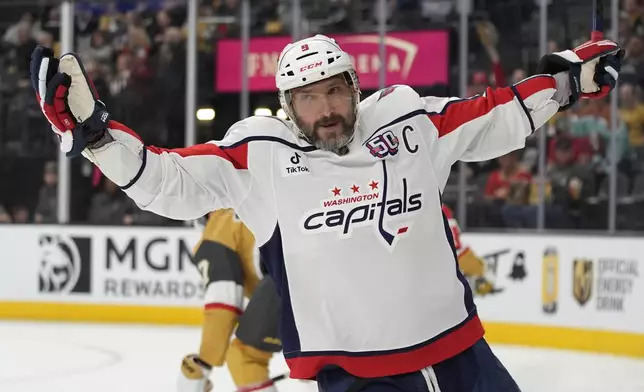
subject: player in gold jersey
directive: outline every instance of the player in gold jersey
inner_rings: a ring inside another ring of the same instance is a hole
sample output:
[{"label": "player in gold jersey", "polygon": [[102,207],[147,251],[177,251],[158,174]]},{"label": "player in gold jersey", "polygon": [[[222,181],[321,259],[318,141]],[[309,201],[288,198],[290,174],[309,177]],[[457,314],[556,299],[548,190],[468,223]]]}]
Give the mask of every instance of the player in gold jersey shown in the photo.
[{"label": "player in gold jersey", "polygon": [[[204,280],[205,288],[204,319],[199,353],[184,357],[178,382],[178,392],[204,392],[213,389],[209,376],[212,368],[226,364],[237,387],[242,391],[277,391],[269,377],[268,364],[274,353],[282,350],[281,343],[278,337],[278,323],[280,311],[280,303],[274,283],[269,276],[265,277],[253,235],[231,209],[223,209],[210,213],[200,241],[196,246],[194,262]],[[245,297],[250,299],[247,308],[243,307]],[[231,341],[233,331],[236,335]]]},{"label": "player in gold jersey", "polygon": [[485,261],[472,251],[470,247],[463,244],[460,237],[461,233],[460,228],[454,216],[452,211],[447,205],[443,204],[442,209],[444,215],[448,222],[454,243],[455,250],[458,261],[459,268],[467,280],[476,296],[481,296],[495,292],[494,284],[486,278],[487,267]]}]

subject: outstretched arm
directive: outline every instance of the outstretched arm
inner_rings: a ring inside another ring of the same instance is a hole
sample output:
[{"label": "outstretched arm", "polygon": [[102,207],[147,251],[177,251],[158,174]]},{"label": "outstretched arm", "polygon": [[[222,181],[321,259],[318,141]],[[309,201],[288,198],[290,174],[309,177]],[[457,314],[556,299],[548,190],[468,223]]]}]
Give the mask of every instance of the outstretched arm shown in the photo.
[{"label": "outstretched arm", "polygon": [[141,208],[170,218],[182,220],[195,219],[215,209],[226,207],[237,207],[249,192],[253,181],[248,165],[248,144],[243,135],[243,131],[247,128],[247,124],[243,122],[236,124],[226,139],[219,142],[211,142],[190,147],[169,150],[145,145],[137,134],[127,127],[115,121],[110,121],[105,135],[95,146],[84,150],[83,155],[95,164],[109,178],[123,189],[137,204]]},{"label": "outstretched arm", "polygon": [[[436,132],[429,139],[431,157],[441,188],[446,182],[451,166],[458,161],[481,161],[495,158],[514,150],[522,148],[525,144],[525,139],[557,112],[561,104],[552,98],[557,88],[557,78],[547,75],[539,75],[525,80],[513,86],[495,89],[490,88],[482,95],[466,99],[426,97],[421,98],[423,105]],[[563,77],[562,83],[566,83],[567,79]]]},{"label": "outstretched arm", "polygon": [[[217,208],[226,207],[239,208],[255,183],[248,158],[249,146],[248,132],[250,128],[263,127],[263,123],[255,126],[251,118],[238,123],[232,127],[224,141],[203,144],[181,149],[167,150],[145,145],[139,136],[126,126],[110,119],[110,114],[99,98],[91,80],[87,76],[82,63],[73,53],[57,59],[49,48],[37,47],[32,54],[31,69],[32,85],[42,110],[60,141],[62,150],[70,157],[83,155],[99,167],[104,174],[123,189],[136,202],[139,207],[170,218],[184,220],[197,218]],[[243,207],[240,212],[247,216],[258,215],[253,211],[245,211]]]},{"label": "outstretched arm", "polygon": [[572,50],[550,54],[543,57],[537,70],[539,74],[508,87],[495,89],[488,88],[483,95],[467,99],[445,99],[429,97],[421,99],[437,134],[429,139],[431,155],[441,188],[446,183],[450,168],[455,161],[479,161],[491,159],[523,147],[525,143],[525,138],[545,123],[558,111],[567,109],[579,99],[601,99],[615,87],[624,51],[615,43],[604,39],[604,41],[590,41]]}]

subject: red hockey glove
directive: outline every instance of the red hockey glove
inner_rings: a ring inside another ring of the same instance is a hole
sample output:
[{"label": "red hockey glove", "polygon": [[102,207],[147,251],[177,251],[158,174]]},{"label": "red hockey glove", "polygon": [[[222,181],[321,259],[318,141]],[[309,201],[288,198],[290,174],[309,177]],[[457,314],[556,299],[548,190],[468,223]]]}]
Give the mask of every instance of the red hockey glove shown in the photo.
[{"label": "red hockey glove", "polygon": [[568,108],[580,99],[597,99],[605,97],[615,87],[618,77],[624,52],[615,42],[608,40],[589,41],[573,49],[546,55],[541,59],[537,69],[537,74],[549,74],[553,75],[562,72],[568,72],[570,79],[571,95],[569,104],[561,108],[560,111]]},{"label": "red hockey glove", "polygon": [[69,157],[78,156],[88,145],[100,139],[105,132],[110,116],[104,105],[100,100],[92,82],[88,77],[80,60],[73,54],[66,54],[59,59],[55,58],[52,50],[39,46],[32,53],[30,66],[31,82],[42,110],[58,137],[61,144],[61,149]]}]

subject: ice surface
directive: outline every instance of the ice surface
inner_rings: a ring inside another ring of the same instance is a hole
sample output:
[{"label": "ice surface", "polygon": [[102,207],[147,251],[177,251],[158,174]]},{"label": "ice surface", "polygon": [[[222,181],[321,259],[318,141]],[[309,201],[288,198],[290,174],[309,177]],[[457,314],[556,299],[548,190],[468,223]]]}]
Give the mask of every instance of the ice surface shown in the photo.
[{"label": "ice surface", "polygon": [[[196,328],[63,323],[0,322],[0,392],[139,392],[144,391],[175,392],[175,382],[182,356],[198,349],[200,331]],[[513,375],[524,392],[594,392],[644,392],[644,360],[562,351],[504,346],[493,346],[494,351]],[[227,369],[216,369],[212,377],[216,392],[231,392],[235,390]],[[286,380],[276,384],[280,392],[318,391],[315,383]],[[285,373],[287,369],[282,357],[277,354],[271,364],[271,375]]]}]

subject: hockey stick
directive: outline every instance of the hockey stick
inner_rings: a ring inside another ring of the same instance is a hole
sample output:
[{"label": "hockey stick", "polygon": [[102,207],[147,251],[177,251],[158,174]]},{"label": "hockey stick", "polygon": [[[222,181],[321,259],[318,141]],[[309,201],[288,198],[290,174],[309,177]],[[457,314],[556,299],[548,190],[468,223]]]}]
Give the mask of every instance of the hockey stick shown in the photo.
[{"label": "hockey stick", "polygon": [[252,387],[247,387],[236,390],[233,392],[251,392],[262,389],[268,385],[272,384],[276,382],[280,381],[289,377],[289,372],[275,376],[264,382],[256,386]]},{"label": "hockey stick", "polygon": [[591,41],[595,42],[603,40],[604,36],[604,29],[603,0],[593,0],[593,15],[592,24]]}]

